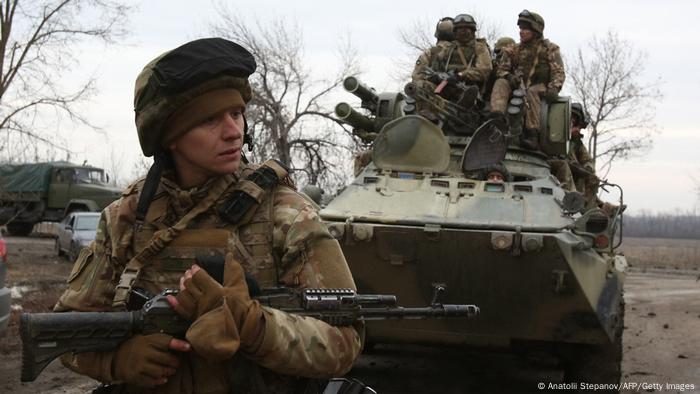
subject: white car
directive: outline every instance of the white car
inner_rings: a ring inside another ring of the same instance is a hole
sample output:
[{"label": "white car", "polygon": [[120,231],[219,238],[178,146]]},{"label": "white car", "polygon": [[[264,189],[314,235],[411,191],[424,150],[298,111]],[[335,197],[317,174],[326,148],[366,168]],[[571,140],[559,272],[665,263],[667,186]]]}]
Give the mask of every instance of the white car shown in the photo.
[{"label": "white car", "polygon": [[95,238],[98,224],[100,217],[100,212],[72,212],[61,221],[58,226],[55,249],[58,256],[67,255],[70,261],[75,261],[80,251],[91,243]]}]

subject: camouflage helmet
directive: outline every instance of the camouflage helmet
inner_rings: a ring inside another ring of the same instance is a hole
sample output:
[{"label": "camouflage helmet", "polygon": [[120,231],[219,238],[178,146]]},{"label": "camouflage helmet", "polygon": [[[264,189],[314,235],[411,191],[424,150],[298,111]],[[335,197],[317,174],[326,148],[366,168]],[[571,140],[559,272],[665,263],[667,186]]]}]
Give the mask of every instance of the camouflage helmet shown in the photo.
[{"label": "camouflage helmet", "polygon": [[476,31],[477,27],[476,21],[475,20],[471,15],[467,14],[459,14],[454,18],[453,25],[453,30],[459,26],[466,26],[470,28],[474,31]]},{"label": "camouflage helmet", "polygon": [[435,29],[435,35],[434,33],[435,38],[439,40],[450,41],[454,40],[453,27],[453,17],[442,17],[438,22]]},{"label": "camouflage helmet", "polygon": [[494,47],[494,51],[497,53],[504,48],[510,45],[511,45],[515,44],[515,40],[513,38],[509,37],[500,37],[496,42]]},{"label": "camouflage helmet", "polygon": [[576,102],[571,104],[571,115],[573,120],[584,129],[587,127],[590,122],[590,118],[588,114],[584,109],[581,103]]},{"label": "camouflage helmet", "polygon": [[[207,38],[192,41],[159,56],[146,65],[137,78],[135,86],[134,103],[135,119],[140,145],[145,156],[152,156],[160,150],[164,142],[167,122],[179,111],[189,108],[193,102],[211,97],[216,98],[214,106],[198,104],[200,121],[230,107],[226,100],[233,98],[246,104],[252,97],[252,91],[247,78],[256,70],[256,63],[251,53],[236,43],[220,38]],[[197,123],[186,125],[194,127]]]},{"label": "camouflage helmet", "polygon": [[543,18],[538,14],[527,10],[523,10],[518,16],[518,25],[529,29],[534,31],[542,35],[545,26],[545,22]]}]

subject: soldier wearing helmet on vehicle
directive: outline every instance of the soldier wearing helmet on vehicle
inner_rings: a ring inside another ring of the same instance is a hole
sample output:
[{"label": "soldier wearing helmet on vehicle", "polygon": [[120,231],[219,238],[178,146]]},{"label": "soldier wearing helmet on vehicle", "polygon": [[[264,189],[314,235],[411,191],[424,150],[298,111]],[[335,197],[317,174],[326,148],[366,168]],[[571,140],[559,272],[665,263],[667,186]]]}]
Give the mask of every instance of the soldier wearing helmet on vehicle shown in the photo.
[{"label": "soldier wearing helmet on vehicle", "polygon": [[437,40],[435,46],[432,47],[426,50],[421,54],[416,62],[412,75],[412,79],[414,82],[426,79],[425,70],[429,67],[434,69],[438,66],[435,62],[437,61],[437,55],[450,45],[454,39],[453,28],[453,17],[443,17],[437,22],[434,35]]},{"label": "soldier wearing helmet on vehicle", "polygon": [[475,86],[480,92],[490,73],[492,68],[490,51],[484,39],[476,37],[477,24],[473,17],[467,14],[458,14],[453,21],[453,31],[455,40],[438,55],[438,71],[451,73],[457,81],[461,81],[468,85]]},{"label": "soldier wearing helmet on vehicle", "polygon": [[512,46],[516,44],[514,39],[510,37],[501,37],[495,42],[492,58],[492,69],[489,75],[489,77],[485,85],[483,95],[484,98],[490,98],[493,86],[497,78],[496,74],[499,60],[502,55],[503,57],[503,49],[507,47]]},{"label": "soldier wearing helmet on vehicle", "polygon": [[521,142],[524,147],[535,150],[539,148],[538,135],[540,128],[540,115],[541,99],[556,100],[565,80],[564,68],[558,46],[543,37],[545,24],[544,20],[539,14],[525,10],[518,15],[518,25],[520,29],[520,43],[505,49],[504,54],[498,62],[497,77],[491,96],[491,111],[497,114],[504,114],[512,90],[521,87],[525,88],[527,92],[527,103],[524,134]]},{"label": "soldier wearing helmet on vehicle", "polygon": [[595,206],[596,196],[599,180],[595,175],[595,170],[593,161],[582,141],[582,137],[581,130],[586,128],[589,123],[589,118],[580,103],[572,103],[571,108],[571,126],[570,130],[571,134],[568,154],[565,160],[561,159],[553,159],[549,161],[552,172],[562,184],[565,190],[576,191],[583,193],[586,203],[586,207],[590,208]]},{"label": "soldier wearing helmet on vehicle", "polygon": [[[295,191],[286,167],[273,159],[261,165],[249,165],[241,153],[244,142],[249,143],[244,109],[253,96],[248,78],[256,69],[256,61],[246,49],[228,40],[213,38],[192,41],[157,57],[146,66],[136,80],[135,101],[136,126],[143,154],[156,159],[147,176],[127,187],[120,198],[103,211],[95,241],[80,254],[55,311],[110,311],[127,309],[131,289],[141,288],[155,294],[168,287],[181,290],[176,297],[168,296],[173,309],[193,323],[182,340],[164,334],[134,335],[114,350],[65,355],[61,360],[68,368],[103,382],[124,384],[121,392],[196,393],[257,393],[300,392],[314,382],[310,378],[326,378],[345,374],[361,351],[360,326],[335,328],[319,320],[290,314],[261,305],[250,297],[245,275],[252,277],[261,288],[276,286],[354,288],[353,280],[339,245],[319,219],[314,207]],[[223,272],[221,285],[199,266],[202,256],[219,260]]]}]

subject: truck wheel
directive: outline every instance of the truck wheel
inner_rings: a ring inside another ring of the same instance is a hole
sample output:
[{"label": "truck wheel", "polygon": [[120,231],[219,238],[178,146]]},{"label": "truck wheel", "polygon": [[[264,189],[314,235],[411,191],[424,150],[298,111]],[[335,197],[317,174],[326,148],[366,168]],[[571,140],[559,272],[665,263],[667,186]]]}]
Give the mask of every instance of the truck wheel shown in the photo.
[{"label": "truck wheel", "polygon": [[30,234],[33,228],[34,224],[25,222],[11,222],[7,224],[7,229],[10,235],[17,236],[26,236]]},{"label": "truck wheel", "polygon": [[65,256],[65,253],[61,250],[59,240],[57,236],[55,239],[55,246],[54,250],[56,255],[59,257]]}]

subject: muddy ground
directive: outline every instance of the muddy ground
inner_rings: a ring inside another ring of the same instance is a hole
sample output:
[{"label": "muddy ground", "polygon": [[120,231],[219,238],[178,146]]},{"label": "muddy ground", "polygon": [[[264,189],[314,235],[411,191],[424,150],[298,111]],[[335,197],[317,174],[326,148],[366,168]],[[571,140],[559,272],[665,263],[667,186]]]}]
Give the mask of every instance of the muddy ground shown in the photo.
[{"label": "muddy ground", "polygon": [[[623,337],[623,382],[629,384],[626,393],[662,392],[667,393],[700,392],[700,285],[697,269],[684,271],[658,269],[648,270],[633,269],[628,276],[625,295],[627,306],[625,329]],[[363,356],[355,368],[355,373],[374,386],[379,393],[402,392],[440,393],[481,392],[538,392],[537,384],[557,380],[558,371],[533,373],[527,364],[515,363],[505,370],[501,367],[509,362],[501,355],[467,357],[466,362],[462,353],[442,349],[439,353],[421,348],[379,348],[375,352]],[[72,265],[66,259],[55,256],[52,239],[8,237],[9,262],[8,287],[13,288],[13,315],[8,331],[0,336],[0,392],[18,394],[53,393],[85,393],[95,386],[95,382],[64,370],[58,362],[54,362],[33,383],[21,383],[19,379],[21,345],[17,331],[19,312],[49,312],[62,290]],[[449,383],[450,378],[458,383]]]}]

